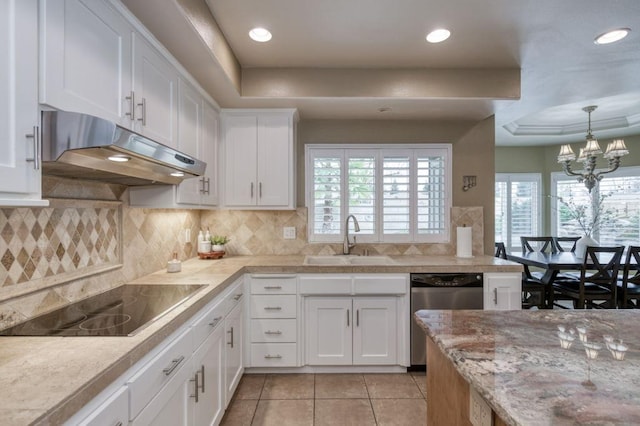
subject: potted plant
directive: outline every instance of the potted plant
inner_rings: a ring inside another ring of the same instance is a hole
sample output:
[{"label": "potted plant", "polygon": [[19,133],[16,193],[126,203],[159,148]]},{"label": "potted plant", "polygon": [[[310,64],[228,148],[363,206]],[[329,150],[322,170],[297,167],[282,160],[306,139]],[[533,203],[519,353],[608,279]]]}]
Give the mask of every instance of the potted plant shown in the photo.
[{"label": "potted plant", "polygon": [[212,250],[212,251],[217,252],[221,252],[225,251],[225,244],[229,242],[231,240],[226,236],[222,236],[216,235],[212,237],[211,236]]}]

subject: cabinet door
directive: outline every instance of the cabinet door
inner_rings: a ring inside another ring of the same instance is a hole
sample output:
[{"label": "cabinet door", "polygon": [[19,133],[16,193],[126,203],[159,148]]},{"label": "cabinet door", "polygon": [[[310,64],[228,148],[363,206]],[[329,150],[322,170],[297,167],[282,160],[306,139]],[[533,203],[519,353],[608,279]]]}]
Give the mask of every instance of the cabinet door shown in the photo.
[{"label": "cabinet door", "polygon": [[285,207],[289,205],[292,184],[290,180],[293,175],[289,169],[293,167],[292,148],[290,120],[289,115],[274,115],[267,114],[258,116],[257,174],[258,189],[257,196],[257,203],[261,206],[278,206]]},{"label": "cabinet door", "polygon": [[306,365],[352,365],[352,299],[344,297],[330,297],[325,298],[309,297],[306,301],[306,327],[305,331],[306,347]]},{"label": "cabinet door", "polygon": [[131,423],[132,426],[153,424],[155,426],[183,426],[191,425],[190,418],[191,415],[190,404],[191,395],[193,391],[193,384],[190,380],[191,376],[191,361],[186,359],[183,364],[170,380],[154,397],[149,403]]},{"label": "cabinet door", "polygon": [[354,320],[353,337],[353,365],[380,365],[397,363],[397,343],[396,338],[398,329],[397,324],[396,299],[392,297],[359,297],[353,299]]},{"label": "cabinet door", "polygon": [[106,2],[91,0],[42,0],[43,25],[41,27],[41,61],[40,102],[63,110],[87,113],[119,123],[126,127],[131,127],[131,103],[129,97],[132,89],[131,80],[132,59],[131,50],[133,29],[126,20],[112,9]]},{"label": "cabinet door", "polygon": [[41,200],[40,171],[36,164],[26,160],[40,155],[35,146],[39,136],[38,125],[39,121],[38,116],[38,6],[36,0],[8,0],[0,2],[0,46],[5,53],[0,57],[0,83],[3,94],[0,98],[0,149],[3,153],[0,157],[0,205],[48,205]]},{"label": "cabinet door", "polygon": [[225,173],[224,194],[226,206],[250,206],[256,204],[256,195],[258,190],[256,182],[256,150],[257,144],[256,115],[247,115],[235,116],[229,115],[224,117],[225,137],[224,143],[225,151],[224,161]]},{"label": "cabinet door", "polygon": [[237,304],[227,316],[225,320],[226,343],[225,364],[225,381],[226,403],[229,403],[244,371],[243,356],[243,302]]},{"label": "cabinet door", "polygon": [[484,273],[484,310],[521,310],[521,273]]},{"label": "cabinet door", "polygon": [[199,158],[207,163],[205,174],[202,179],[203,191],[202,189],[201,205],[214,206],[218,204],[218,156],[219,134],[219,116],[217,111],[208,103],[204,101],[203,106],[201,145],[199,152]]},{"label": "cabinet door", "polygon": [[178,110],[176,103],[178,88],[178,72],[159,52],[138,34],[134,34],[133,55],[134,59],[133,74],[133,87],[135,115],[134,120],[134,130],[158,142],[174,148],[178,148],[178,126],[177,122]]},{"label": "cabinet door", "polygon": [[[224,328],[221,324],[216,329],[196,352],[193,357],[194,376],[198,374],[198,401],[196,402],[194,396],[190,399],[193,410],[193,425],[213,425],[219,423],[224,413],[225,405],[224,358],[225,343],[224,336]],[[193,396],[193,390],[194,382],[190,382]]]},{"label": "cabinet door", "polygon": [[[202,109],[202,100],[198,92],[181,79],[179,85],[178,118],[179,137],[178,145],[180,150],[197,158],[202,159],[199,152],[201,145]],[[187,204],[200,204],[201,194],[203,187],[202,178],[192,178],[184,181],[178,186],[177,193],[177,202]]]}]

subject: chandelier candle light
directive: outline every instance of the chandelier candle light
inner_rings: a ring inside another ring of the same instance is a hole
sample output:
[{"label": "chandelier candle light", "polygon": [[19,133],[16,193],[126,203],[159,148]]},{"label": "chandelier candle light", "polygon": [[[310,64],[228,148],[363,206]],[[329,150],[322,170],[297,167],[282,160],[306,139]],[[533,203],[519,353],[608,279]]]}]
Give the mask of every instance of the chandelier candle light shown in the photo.
[{"label": "chandelier candle light", "polygon": [[582,172],[574,172],[571,168],[571,162],[576,159],[576,155],[568,144],[562,145],[557,159],[562,165],[564,172],[570,176],[577,176],[579,182],[584,182],[589,192],[590,192],[602,178],[604,174],[610,173],[618,169],[620,165],[620,158],[629,153],[623,139],[616,139],[609,143],[603,156],[608,160],[608,170],[602,170],[594,173],[596,166],[596,156],[603,153],[596,138],[592,135],[591,128],[591,113],[598,107],[594,105],[585,107],[584,106],[583,111],[587,112],[589,118],[586,139],[586,146],[581,148],[577,161],[585,164]]}]

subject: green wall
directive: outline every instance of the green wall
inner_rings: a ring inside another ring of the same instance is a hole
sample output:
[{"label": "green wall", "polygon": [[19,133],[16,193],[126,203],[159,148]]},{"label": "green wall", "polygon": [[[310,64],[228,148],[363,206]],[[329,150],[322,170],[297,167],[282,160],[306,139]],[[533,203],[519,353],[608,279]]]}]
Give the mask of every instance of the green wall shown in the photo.
[{"label": "green wall", "polygon": [[[550,234],[550,210],[547,196],[550,192],[550,178],[552,172],[562,171],[562,166],[556,161],[561,145],[548,145],[550,146],[520,147],[511,147],[497,146],[495,150],[495,173],[542,173],[543,215],[543,229],[545,234]],[[640,166],[640,134],[623,138],[630,153],[621,160],[621,166]],[[577,155],[580,148],[584,146],[584,142],[570,144]],[[611,139],[598,140],[603,151]],[[606,160],[600,158],[597,165],[602,168],[606,167]]]}]

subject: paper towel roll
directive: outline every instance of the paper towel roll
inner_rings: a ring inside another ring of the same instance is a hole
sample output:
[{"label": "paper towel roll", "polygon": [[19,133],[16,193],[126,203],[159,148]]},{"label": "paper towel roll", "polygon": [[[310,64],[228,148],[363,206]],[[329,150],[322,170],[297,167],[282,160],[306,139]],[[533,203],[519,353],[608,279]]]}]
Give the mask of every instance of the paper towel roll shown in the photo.
[{"label": "paper towel roll", "polygon": [[461,257],[466,258],[472,257],[472,227],[457,227],[457,257]]}]

